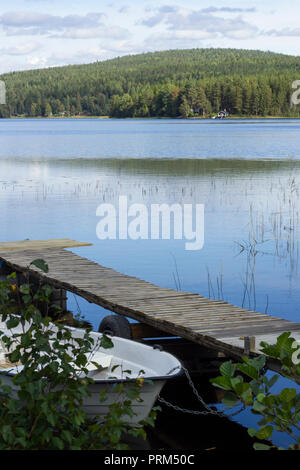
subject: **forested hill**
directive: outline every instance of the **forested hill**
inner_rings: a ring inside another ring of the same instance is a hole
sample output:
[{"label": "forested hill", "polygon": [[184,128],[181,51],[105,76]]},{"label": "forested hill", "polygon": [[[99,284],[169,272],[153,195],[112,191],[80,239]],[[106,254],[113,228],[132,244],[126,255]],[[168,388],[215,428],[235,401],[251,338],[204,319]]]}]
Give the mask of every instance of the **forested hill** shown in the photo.
[{"label": "forested hill", "polygon": [[293,90],[291,86],[294,80],[300,80],[300,58],[286,55],[260,51],[229,49],[193,49],[191,50],[175,50],[128,56],[86,65],[77,65],[10,73],[0,76],[5,82],[7,90],[7,105],[0,106],[0,116],[5,117],[25,115],[30,116],[108,115],[114,117],[141,117],[162,116],[167,117],[208,116],[225,108],[233,115],[274,115],[278,116],[299,115],[300,105],[290,110],[290,97]]}]

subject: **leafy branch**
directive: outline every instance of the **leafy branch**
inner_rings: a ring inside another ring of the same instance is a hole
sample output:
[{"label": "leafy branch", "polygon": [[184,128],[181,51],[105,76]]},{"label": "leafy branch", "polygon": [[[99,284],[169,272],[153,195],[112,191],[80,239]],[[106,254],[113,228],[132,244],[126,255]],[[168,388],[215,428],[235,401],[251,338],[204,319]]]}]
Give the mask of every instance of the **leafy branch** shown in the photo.
[{"label": "leafy branch", "polygon": [[[300,369],[298,357],[300,352],[299,343],[286,332],[277,338],[276,344],[272,345],[265,342],[261,343],[263,355],[252,359],[246,356],[242,358],[244,362],[235,364],[230,361],[223,363],[220,368],[221,375],[210,380],[215,386],[224,390],[223,405],[232,407],[241,402],[246,406],[251,408],[252,413],[260,416],[258,431],[252,428],[248,429],[249,436],[263,440],[269,440],[275,430],[287,434],[292,438],[293,443],[288,450],[300,450],[300,395],[295,388],[284,388],[278,393],[272,393],[271,389],[279,379],[280,375],[276,374],[269,379],[265,374],[267,356],[279,360],[281,364],[281,374],[285,377],[300,383]],[[256,450],[267,450],[275,446],[258,442],[253,445]]]},{"label": "leafy branch", "polygon": [[[129,419],[134,416],[133,402],[141,400],[140,394],[142,383],[139,378],[117,384],[118,399],[108,406],[108,412],[104,417],[90,418],[83,409],[84,400],[91,395],[91,387],[95,381],[88,375],[88,364],[92,361],[94,352],[100,347],[108,349],[113,346],[112,341],[105,334],[95,341],[90,329],[82,329],[79,336],[72,334],[72,330],[59,321],[55,321],[44,313],[51,310],[52,287],[41,284],[32,285],[27,271],[24,284],[18,285],[15,273],[10,274],[5,281],[0,281],[0,318],[2,322],[0,334],[1,345],[4,350],[4,357],[10,368],[17,366],[16,374],[12,377],[7,374],[7,369],[0,370],[0,449],[19,450],[35,450],[123,449],[128,447],[122,442],[124,432],[145,437],[144,425],[153,425],[157,409],[153,409],[148,419],[139,426],[129,426]],[[48,267],[43,260],[34,260],[31,264],[48,273]],[[99,403],[107,399],[108,394],[105,390],[99,397]],[[40,312],[40,305],[49,307]],[[97,364],[100,371],[102,365]]]}]

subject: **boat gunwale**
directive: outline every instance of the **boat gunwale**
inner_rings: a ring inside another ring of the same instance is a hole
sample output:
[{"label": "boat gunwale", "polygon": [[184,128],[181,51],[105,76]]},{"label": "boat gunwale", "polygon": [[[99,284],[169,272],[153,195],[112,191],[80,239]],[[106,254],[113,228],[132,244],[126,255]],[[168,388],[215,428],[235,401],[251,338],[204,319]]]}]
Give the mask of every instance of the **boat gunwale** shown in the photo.
[{"label": "boat gunwale", "polygon": [[[183,374],[184,370],[181,361],[178,360],[179,364],[177,367],[179,371],[174,374],[170,375],[155,376],[151,377],[141,377],[121,379],[116,378],[106,379],[94,379],[91,377],[86,376],[86,378],[92,379],[94,381],[90,385],[109,383],[110,384],[135,382],[140,379],[144,381],[159,381],[172,379],[179,376]],[[12,369],[23,366],[16,366],[9,369],[0,369],[0,375],[7,375],[11,377],[16,376],[19,372]]]}]

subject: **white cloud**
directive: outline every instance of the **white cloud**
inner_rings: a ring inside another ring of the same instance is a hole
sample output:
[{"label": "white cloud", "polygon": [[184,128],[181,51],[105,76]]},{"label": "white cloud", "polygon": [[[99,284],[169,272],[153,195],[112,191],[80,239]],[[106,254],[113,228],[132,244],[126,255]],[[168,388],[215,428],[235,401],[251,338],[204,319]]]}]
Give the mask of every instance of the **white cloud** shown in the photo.
[{"label": "white cloud", "polygon": [[27,59],[27,64],[35,68],[41,68],[46,66],[48,62],[48,58],[44,56],[28,56]]},{"label": "white cloud", "polygon": [[33,43],[29,42],[29,43],[20,44],[13,46],[5,48],[1,48],[0,51],[1,54],[4,55],[18,56],[27,55],[37,50],[41,47],[41,44],[37,43]]},{"label": "white cloud", "polygon": [[265,34],[272,36],[283,37],[283,36],[290,37],[299,37],[300,35],[300,28],[287,28],[289,27],[277,30],[275,30],[275,29],[267,31]]},{"label": "white cloud", "polygon": [[130,33],[127,29],[117,26],[113,26],[109,27],[105,26],[94,28],[88,28],[68,29],[61,33],[53,34],[52,37],[55,38],[82,39],[90,39],[102,37],[114,39],[123,39],[128,38],[132,35]]},{"label": "white cloud", "polygon": [[23,11],[25,12],[16,11],[12,12],[7,12],[1,15],[0,16],[0,24],[5,32],[9,35],[18,35],[22,34],[31,35],[46,35],[52,32],[80,28],[95,28],[102,24],[100,20],[103,18],[103,13],[96,12],[94,13],[88,13],[85,15],[72,14],[63,16],[53,15],[37,12]]},{"label": "white cloud", "polygon": [[201,10],[204,13],[214,13],[218,12],[233,13],[252,13],[256,12],[256,8],[253,7],[249,8],[222,7],[218,7],[210,6],[212,7],[208,7]]},{"label": "white cloud", "polygon": [[[213,11],[224,11],[224,9],[212,7],[207,9],[195,10],[184,9],[179,7],[171,10],[165,9],[158,9],[156,14],[141,21],[144,26],[153,27],[163,23],[169,30],[180,31],[200,31],[213,34],[217,34],[224,37],[242,39],[253,37],[259,33],[258,27],[244,20],[242,16],[240,15],[228,18],[217,16],[211,13]],[[240,11],[243,9],[232,9],[226,8],[226,11]]]},{"label": "white cloud", "polygon": [[107,1],[91,0],[19,0],[12,2],[2,2],[0,6],[0,51],[4,59],[1,65],[1,71],[7,71],[67,64],[86,63],[118,56],[157,50],[206,47],[229,47],[270,50],[300,55],[297,40],[300,35],[299,19],[300,7],[294,0],[272,0],[243,2],[236,0],[201,0],[186,0],[182,3],[178,0],[130,0]]}]

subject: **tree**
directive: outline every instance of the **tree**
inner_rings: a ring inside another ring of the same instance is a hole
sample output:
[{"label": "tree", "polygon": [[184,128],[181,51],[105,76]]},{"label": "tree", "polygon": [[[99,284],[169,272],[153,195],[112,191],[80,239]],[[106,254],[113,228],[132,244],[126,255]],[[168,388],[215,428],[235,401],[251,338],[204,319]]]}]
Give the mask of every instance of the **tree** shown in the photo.
[{"label": "tree", "polygon": [[119,105],[119,116],[124,118],[125,117],[131,117],[133,113],[133,104],[134,106],[133,100],[129,94],[127,93],[126,93],[120,98]]},{"label": "tree", "polygon": [[77,94],[76,101],[76,110],[77,114],[81,114],[82,113],[81,98],[79,91]]},{"label": "tree", "polygon": [[30,116],[34,117],[37,116],[38,116],[38,107],[37,103],[32,103],[31,105],[30,112]]},{"label": "tree", "polygon": [[186,97],[184,95],[182,98],[182,101],[179,107],[179,109],[180,115],[184,118],[190,117],[189,116],[191,112],[191,108],[189,103]]},{"label": "tree", "polygon": [[51,106],[49,102],[48,101],[45,105],[44,117],[45,116],[47,116],[48,117],[52,115],[52,110]]},{"label": "tree", "polygon": [[[179,108],[182,103],[181,97],[184,95],[192,111],[207,114],[226,108],[231,114],[258,115],[270,114],[299,116],[300,105],[289,108],[292,81],[299,79],[300,58],[268,52],[231,49],[210,49],[174,50],[123,57],[96,63],[10,73],[0,76],[7,86],[7,106],[1,108],[1,115],[27,114],[33,116],[44,115],[44,105],[48,101],[54,114],[66,112],[105,115],[109,114],[116,117],[145,116],[158,116],[175,117],[180,114]],[[113,96],[119,96],[122,101],[122,110],[119,109]]]},{"label": "tree", "polygon": [[198,111],[200,113],[204,116],[206,113],[207,115],[208,104],[206,95],[203,87],[201,85],[197,90],[197,91],[194,104],[195,107]]}]

